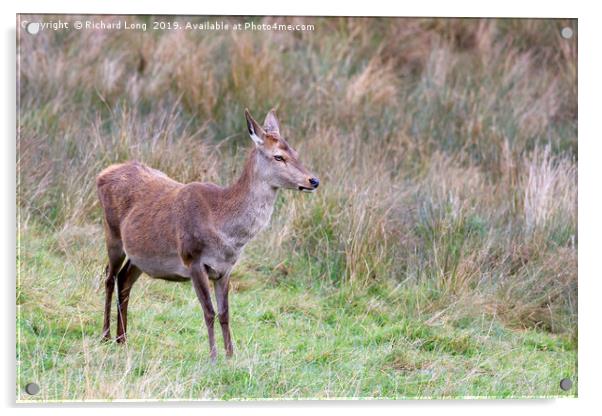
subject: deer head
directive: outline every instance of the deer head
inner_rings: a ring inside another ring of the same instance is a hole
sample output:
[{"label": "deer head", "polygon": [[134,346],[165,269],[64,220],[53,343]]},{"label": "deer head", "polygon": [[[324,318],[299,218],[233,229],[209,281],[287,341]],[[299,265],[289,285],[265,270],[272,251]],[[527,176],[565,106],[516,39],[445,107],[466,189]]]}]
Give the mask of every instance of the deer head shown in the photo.
[{"label": "deer head", "polygon": [[299,160],[297,153],[280,134],[280,125],[273,109],[268,113],[262,126],[254,120],[249,111],[245,109],[246,120],[249,134],[258,150],[258,170],[265,181],[275,188],[295,189],[307,192],[313,192],[319,187],[320,180],[307,170]]}]

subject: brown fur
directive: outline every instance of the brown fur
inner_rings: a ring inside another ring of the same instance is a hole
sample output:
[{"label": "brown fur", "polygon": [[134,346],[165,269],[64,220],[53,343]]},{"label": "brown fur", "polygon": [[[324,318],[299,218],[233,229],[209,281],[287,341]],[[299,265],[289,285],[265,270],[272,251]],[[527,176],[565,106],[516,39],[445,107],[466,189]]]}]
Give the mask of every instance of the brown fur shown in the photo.
[{"label": "brown fur", "polygon": [[191,279],[203,310],[208,331],[211,356],[215,360],[216,354],[213,331],[214,312],[209,293],[209,279],[213,280],[227,356],[233,354],[228,319],[228,298],[229,276],[243,248],[269,221],[278,189],[282,187],[303,190],[315,190],[320,182],[307,172],[298,159],[297,154],[280,136],[278,120],[272,110],[266,118],[265,130],[246,112],[250,134],[257,146],[250,152],[240,177],[232,186],[223,187],[210,183],[183,184],[169,178],[163,173],[135,161],[110,166],[99,174],[96,181],[99,199],[104,213],[104,224],[109,263],[107,267],[105,313],[103,336],[110,339],[110,308],[115,279],[118,287],[118,316],[117,341],[125,341],[128,305],[130,289],[142,272],[152,277],[174,281]]}]

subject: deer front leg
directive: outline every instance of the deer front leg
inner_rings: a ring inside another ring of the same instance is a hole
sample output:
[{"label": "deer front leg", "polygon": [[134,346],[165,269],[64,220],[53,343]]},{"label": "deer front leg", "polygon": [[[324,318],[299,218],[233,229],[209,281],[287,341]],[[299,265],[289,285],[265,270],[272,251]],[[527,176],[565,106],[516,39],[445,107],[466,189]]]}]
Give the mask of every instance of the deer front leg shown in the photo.
[{"label": "deer front leg", "polygon": [[203,310],[206,326],[207,326],[211,361],[215,362],[217,357],[217,353],[214,336],[214,322],[215,314],[210,295],[208,275],[203,265],[196,261],[191,266],[191,279],[196,293]]},{"label": "deer front leg", "polygon": [[229,327],[229,314],[228,303],[229,281],[230,275],[226,275],[214,282],[214,286],[218,309],[218,316],[222,331],[225,349],[227,358],[233,356],[233,348],[231,339],[231,335]]}]

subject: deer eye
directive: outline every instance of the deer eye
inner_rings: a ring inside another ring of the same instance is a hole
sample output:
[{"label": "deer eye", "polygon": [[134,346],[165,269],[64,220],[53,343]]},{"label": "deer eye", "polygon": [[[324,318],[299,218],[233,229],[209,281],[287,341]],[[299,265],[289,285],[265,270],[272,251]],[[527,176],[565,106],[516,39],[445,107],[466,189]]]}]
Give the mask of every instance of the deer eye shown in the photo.
[{"label": "deer eye", "polygon": [[280,155],[275,155],[274,158],[275,160],[280,162],[284,162],[284,158]]}]

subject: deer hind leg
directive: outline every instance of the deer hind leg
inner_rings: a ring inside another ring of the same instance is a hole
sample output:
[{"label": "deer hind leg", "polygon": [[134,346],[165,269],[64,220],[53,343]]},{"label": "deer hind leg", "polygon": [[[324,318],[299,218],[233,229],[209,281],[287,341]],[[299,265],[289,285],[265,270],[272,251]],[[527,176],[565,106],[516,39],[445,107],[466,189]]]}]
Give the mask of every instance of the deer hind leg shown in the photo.
[{"label": "deer hind leg", "polygon": [[214,282],[214,287],[218,310],[218,318],[221,326],[225,349],[226,353],[226,357],[231,357],[233,354],[233,349],[229,324],[228,291],[229,293],[229,276],[227,275]]},{"label": "deer hind leg", "polygon": [[117,288],[118,292],[117,315],[117,333],[116,340],[118,343],[122,343],[126,341],[127,323],[127,311],[129,300],[129,296],[131,288],[142,272],[139,268],[132,264],[129,259],[117,275]]},{"label": "deer hind leg", "polygon": [[105,298],[104,319],[102,336],[104,340],[110,340],[110,318],[112,298],[115,284],[115,278],[125,258],[125,254],[122,247],[120,240],[113,240],[107,243],[109,261],[106,267],[105,288]]}]

